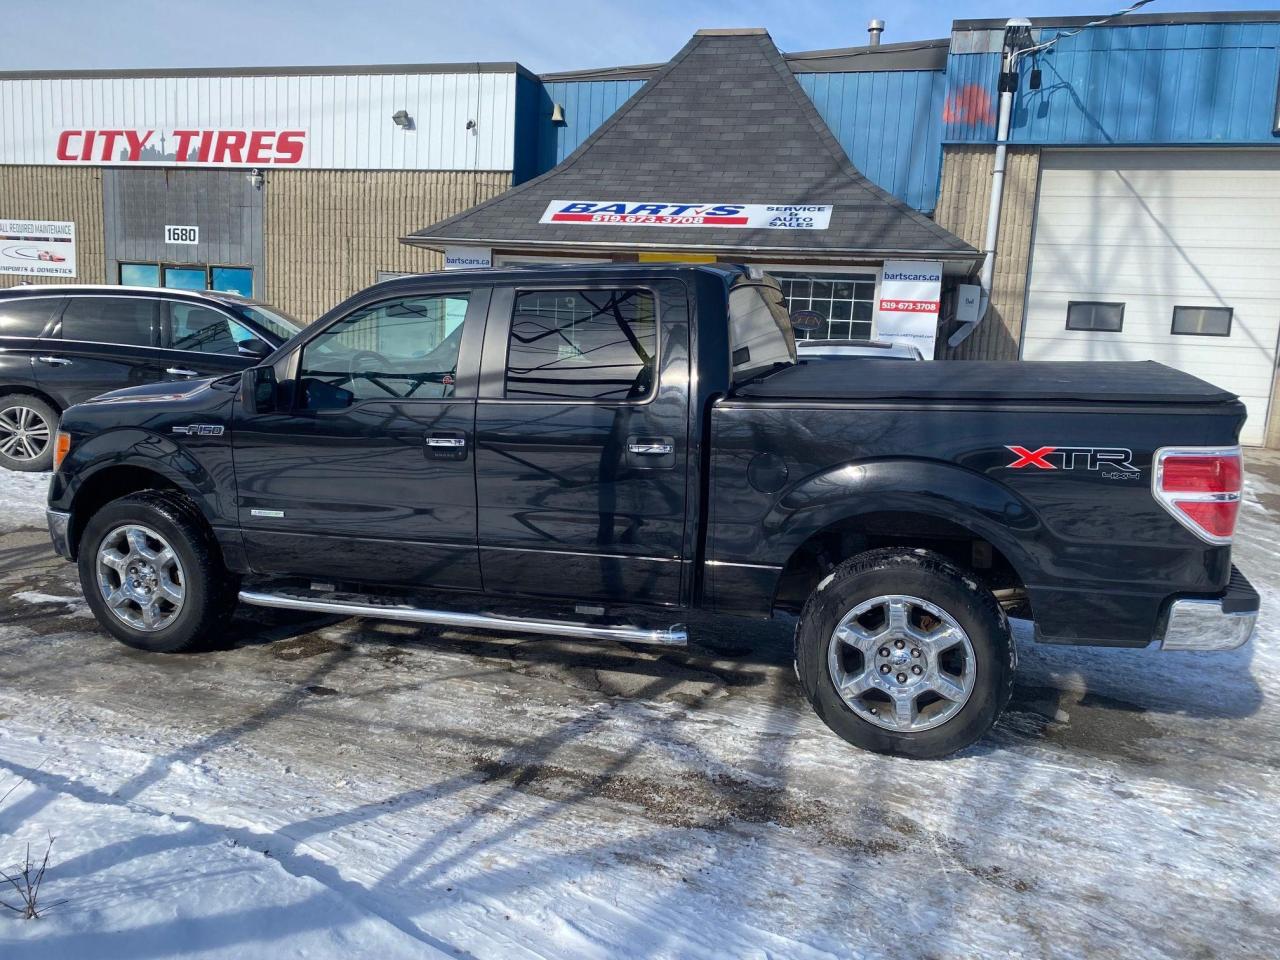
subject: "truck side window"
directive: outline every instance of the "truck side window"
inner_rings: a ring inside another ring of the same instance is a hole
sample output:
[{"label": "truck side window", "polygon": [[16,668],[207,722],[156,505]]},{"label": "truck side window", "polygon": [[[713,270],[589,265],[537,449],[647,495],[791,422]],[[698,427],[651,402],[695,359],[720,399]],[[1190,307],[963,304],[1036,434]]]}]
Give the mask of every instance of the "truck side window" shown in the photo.
[{"label": "truck side window", "polygon": [[305,346],[299,362],[299,380],[313,379],[352,393],[356,400],[404,400],[442,398],[453,396],[459,348],[468,301],[467,293],[397,298],[361,307],[335,324]]},{"label": "truck side window", "polygon": [[656,303],[652,292],[634,289],[603,289],[595,290],[542,290],[517,293],[512,320],[504,392],[507,399],[547,399],[575,401],[634,401],[646,399],[654,388],[657,347]]}]

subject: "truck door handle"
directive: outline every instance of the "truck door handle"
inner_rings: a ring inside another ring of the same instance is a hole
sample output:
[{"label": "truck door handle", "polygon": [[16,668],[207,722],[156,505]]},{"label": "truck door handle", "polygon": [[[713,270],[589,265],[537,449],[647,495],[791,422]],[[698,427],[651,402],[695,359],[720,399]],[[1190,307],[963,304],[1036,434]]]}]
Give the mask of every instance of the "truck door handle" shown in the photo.
[{"label": "truck door handle", "polygon": [[649,456],[665,456],[674,453],[674,444],[667,442],[655,441],[629,442],[628,449],[631,454]]},{"label": "truck door handle", "polygon": [[72,361],[65,358],[54,356],[40,356],[36,358],[41,362],[53,366],[67,366],[72,365]]},{"label": "truck door handle", "polygon": [[170,367],[165,370],[168,375],[187,377],[195,377],[200,375],[198,371],[179,367]]},{"label": "truck door handle", "polygon": [[465,433],[461,431],[440,430],[429,433],[425,441],[425,454],[427,458],[435,460],[466,460],[468,441]]}]

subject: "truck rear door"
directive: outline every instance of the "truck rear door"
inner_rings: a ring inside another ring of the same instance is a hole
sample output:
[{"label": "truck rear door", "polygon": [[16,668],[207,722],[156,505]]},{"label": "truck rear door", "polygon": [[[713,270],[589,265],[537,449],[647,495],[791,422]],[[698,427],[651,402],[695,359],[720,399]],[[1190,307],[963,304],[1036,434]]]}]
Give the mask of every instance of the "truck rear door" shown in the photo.
[{"label": "truck rear door", "polygon": [[484,588],[492,593],[600,599],[616,603],[681,603],[684,567],[688,458],[689,323],[687,291],[680,280],[633,282],[621,279],[602,284],[531,283],[494,290],[486,328],[476,423],[478,538]]}]

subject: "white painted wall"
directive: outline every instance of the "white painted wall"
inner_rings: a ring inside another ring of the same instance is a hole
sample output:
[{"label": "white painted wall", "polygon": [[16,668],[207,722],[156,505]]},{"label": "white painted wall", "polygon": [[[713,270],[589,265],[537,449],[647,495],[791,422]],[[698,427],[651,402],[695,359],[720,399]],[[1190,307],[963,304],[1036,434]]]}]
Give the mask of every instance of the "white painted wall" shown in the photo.
[{"label": "white painted wall", "polygon": [[[1022,351],[1027,360],[1158,360],[1239,394],[1250,412],[1241,442],[1262,444],[1280,337],[1280,150],[1217,150],[1045,151],[1041,161],[1040,188],[1030,270]],[[1171,334],[1174,305],[1233,307],[1232,334],[1226,338]],[[1067,303],[1072,300],[1124,301],[1124,329],[1118,333],[1065,330]]]},{"label": "white painted wall", "polygon": [[[348,169],[512,170],[514,154],[515,72],[275,76],[0,79],[0,164],[57,164],[57,137],[65,129],[175,130],[180,129],[301,129],[307,131],[307,149],[298,167]],[[390,120],[393,113],[403,108],[414,118],[416,130],[403,131]],[[466,129],[467,120],[475,120],[474,132]]]}]

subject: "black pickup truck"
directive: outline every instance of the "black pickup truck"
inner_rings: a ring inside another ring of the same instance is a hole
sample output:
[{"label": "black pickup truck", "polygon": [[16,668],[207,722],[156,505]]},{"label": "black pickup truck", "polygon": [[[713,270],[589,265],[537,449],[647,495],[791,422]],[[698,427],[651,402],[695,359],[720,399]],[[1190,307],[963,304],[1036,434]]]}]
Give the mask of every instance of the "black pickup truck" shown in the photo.
[{"label": "black pickup truck", "polygon": [[863,748],[918,757],[941,756],[971,743],[991,727],[1009,697],[1016,657],[1008,616],[1032,619],[1038,642],[1202,650],[1235,648],[1251,637],[1260,601],[1229,555],[1243,477],[1237,438],[1245,410],[1232,394],[1156,363],[914,363],[830,356],[798,361],[793,331],[774,280],[739,267],[634,264],[541,267],[424,275],[381,283],[351,297],[242,376],[127,388],[68,409],[62,421],[47,514],[56,550],[78,563],[85,596],[102,626],[128,645],[154,651],[188,650],[221,635],[236,604],[642,643],[683,644],[692,616],[795,617],[796,674],[818,714],[839,736]]}]

